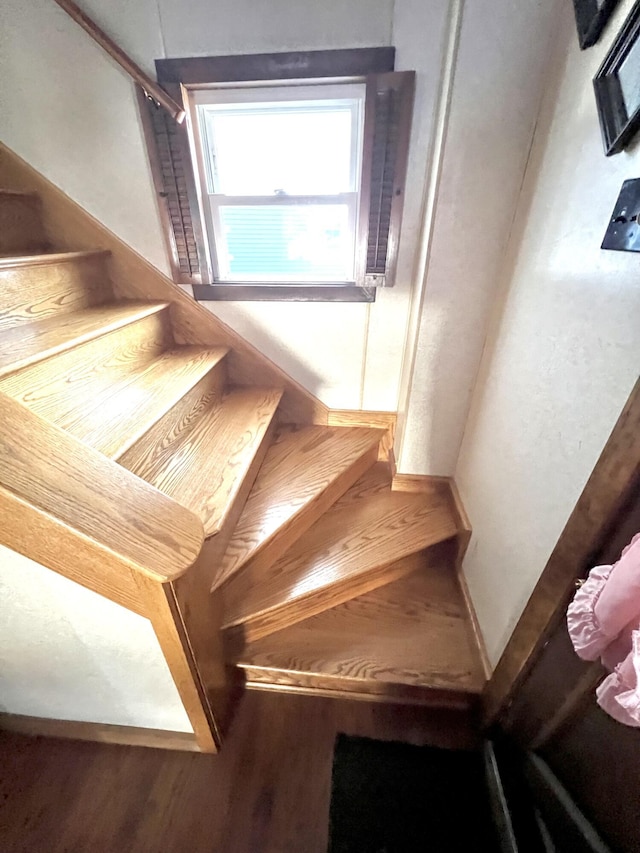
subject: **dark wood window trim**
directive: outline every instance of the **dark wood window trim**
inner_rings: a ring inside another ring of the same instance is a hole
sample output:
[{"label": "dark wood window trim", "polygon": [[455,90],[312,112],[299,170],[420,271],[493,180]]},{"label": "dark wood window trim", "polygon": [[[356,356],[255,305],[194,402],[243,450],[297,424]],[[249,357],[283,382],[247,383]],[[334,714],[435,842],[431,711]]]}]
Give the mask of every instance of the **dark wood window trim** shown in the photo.
[{"label": "dark wood window trim", "polygon": [[194,297],[199,301],[276,301],[299,302],[359,302],[368,303],[375,302],[376,289],[371,287],[360,287],[353,284],[329,284],[275,285],[269,284],[253,285],[217,283],[215,285],[203,284],[193,284]]},{"label": "dark wood window trim", "polygon": [[155,64],[158,81],[166,90],[166,84],[192,85],[225,82],[246,82],[262,80],[321,78],[361,76],[373,73],[393,72],[395,60],[395,47],[378,47],[343,50],[329,50],[263,54],[181,58],[156,60]]},{"label": "dark wood window trim", "polygon": [[186,127],[171,127],[158,115],[155,106],[141,96],[141,111],[163,226],[169,250],[174,281],[181,284],[192,284],[197,299],[251,301],[375,301],[376,286],[392,286],[394,279],[403,202],[415,74],[411,72],[393,73],[395,54],[394,47],[371,48],[212,57],[199,57],[156,60],[158,83],[180,104],[186,108],[185,93],[187,87],[225,82],[246,82],[262,80],[360,77],[367,82],[364,161],[365,171],[375,183],[374,193],[363,184],[360,201],[360,228],[357,236],[357,281],[334,284],[299,284],[213,283],[211,277],[207,239],[201,222],[196,181]]}]

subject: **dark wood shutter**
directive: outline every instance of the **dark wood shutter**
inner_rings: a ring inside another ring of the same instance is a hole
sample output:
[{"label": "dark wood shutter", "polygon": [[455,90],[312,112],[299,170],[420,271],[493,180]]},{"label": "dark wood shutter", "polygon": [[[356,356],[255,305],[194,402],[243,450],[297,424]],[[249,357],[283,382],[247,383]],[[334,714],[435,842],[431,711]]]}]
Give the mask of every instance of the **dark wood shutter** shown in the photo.
[{"label": "dark wood shutter", "polygon": [[401,224],[416,73],[410,71],[367,75],[367,93],[365,115],[365,135],[361,199],[359,245],[360,262],[358,284],[364,286],[390,286],[394,284],[400,228]]},{"label": "dark wood shutter", "polygon": [[153,176],[165,233],[168,239],[173,278],[179,284],[199,284],[207,280],[205,272],[207,266],[206,253],[197,202],[195,177],[192,165],[187,132],[185,124],[179,124],[163,109],[159,107],[143,93],[140,97],[140,105],[147,144],[150,155]]},{"label": "dark wood shutter", "polygon": [[[394,48],[374,48],[339,51],[321,51],[290,54],[271,54],[237,57],[213,57],[158,60],[156,66],[160,84],[178,103],[182,104],[181,84],[211,84],[222,81],[270,79],[359,76],[367,82],[361,191],[355,283],[374,298],[371,288],[394,285],[404,193],[415,83],[415,72],[393,72]],[[186,126],[178,124],[140,93],[141,111],[163,223],[170,251],[174,281],[186,284],[214,284],[199,205],[194,171]],[[266,293],[265,285],[256,285],[252,290]]]}]

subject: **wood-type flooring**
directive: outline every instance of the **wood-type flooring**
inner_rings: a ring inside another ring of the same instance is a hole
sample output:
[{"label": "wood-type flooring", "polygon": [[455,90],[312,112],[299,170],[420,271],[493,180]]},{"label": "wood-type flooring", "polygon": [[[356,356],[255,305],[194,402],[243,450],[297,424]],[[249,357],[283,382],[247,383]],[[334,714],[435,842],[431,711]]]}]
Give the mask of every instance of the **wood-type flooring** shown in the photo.
[{"label": "wood-type flooring", "polygon": [[453,748],[473,748],[476,736],[468,714],[461,712],[251,691],[245,695],[222,752],[218,756],[52,739],[35,738],[0,731],[0,850],[4,853],[326,853],[333,749],[337,732]]}]

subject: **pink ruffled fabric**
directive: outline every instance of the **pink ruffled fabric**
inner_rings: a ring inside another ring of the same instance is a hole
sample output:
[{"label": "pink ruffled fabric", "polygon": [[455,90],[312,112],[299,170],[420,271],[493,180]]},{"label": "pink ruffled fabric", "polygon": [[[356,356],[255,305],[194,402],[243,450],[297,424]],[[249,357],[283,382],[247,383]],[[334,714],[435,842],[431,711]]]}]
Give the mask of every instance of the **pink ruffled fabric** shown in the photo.
[{"label": "pink ruffled fabric", "polygon": [[640,629],[633,632],[631,652],[600,685],[596,692],[599,706],[612,717],[623,724],[634,727],[640,727]]},{"label": "pink ruffled fabric", "polygon": [[567,611],[567,622],[569,633],[575,650],[579,657],[585,660],[593,661],[599,657],[610,641],[609,637],[604,633],[595,616],[595,605],[599,598],[609,577],[613,567],[607,565],[592,568],[586,581],[577,591]]},{"label": "pink ruffled fabric", "polygon": [[592,569],[587,580],[577,592],[567,612],[567,625],[575,651],[583,660],[595,660],[600,657],[603,664],[611,673],[598,688],[597,695],[600,706],[615,719],[628,725],[640,727],[640,532],[624,550],[619,561],[612,566],[597,566]]}]

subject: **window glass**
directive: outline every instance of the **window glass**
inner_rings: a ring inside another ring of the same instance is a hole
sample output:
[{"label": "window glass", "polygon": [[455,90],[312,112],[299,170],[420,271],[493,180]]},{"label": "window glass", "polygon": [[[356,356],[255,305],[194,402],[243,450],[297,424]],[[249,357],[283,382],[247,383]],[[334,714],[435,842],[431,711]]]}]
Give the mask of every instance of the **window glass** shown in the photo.
[{"label": "window glass", "polygon": [[354,277],[354,250],[353,225],[348,204],[279,204],[275,205],[236,205],[219,207],[218,250],[220,280],[253,281],[345,281]]},{"label": "window glass", "polygon": [[205,108],[211,186],[210,191],[229,195],[269,195],[276,194],[303,195],[334,194],[356,190],[356,177],[353,159],[353,103],[326,105],[288,104],[284,106],[276,104],[242,105],[237,107]]}]

